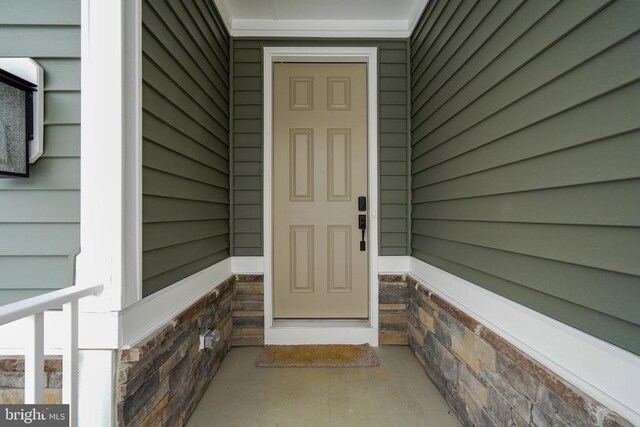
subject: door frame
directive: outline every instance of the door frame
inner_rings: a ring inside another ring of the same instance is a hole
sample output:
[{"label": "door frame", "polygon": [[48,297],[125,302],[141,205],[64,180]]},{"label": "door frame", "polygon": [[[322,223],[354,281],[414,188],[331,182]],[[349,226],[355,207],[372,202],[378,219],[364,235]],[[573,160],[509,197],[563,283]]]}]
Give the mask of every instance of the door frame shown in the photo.
[{"label": "door frame", "polygon": [[[378,76],[377,47],[263,47],[263,240],[264,262],[264,322],[265,344],[358,344],[367,343],[373,346],[378,346],[378,223],[379,213],[378,190]],[[367,64],[368,176],[368,222],[369,304],[369,319],[365,321],[282,321],[274,322],[273,313],[273,276],[272,219],[273,143],[272,139],[273,125],[273,66],[274,62],[310,62],[314,63],[339,62],[355,62]]]}]

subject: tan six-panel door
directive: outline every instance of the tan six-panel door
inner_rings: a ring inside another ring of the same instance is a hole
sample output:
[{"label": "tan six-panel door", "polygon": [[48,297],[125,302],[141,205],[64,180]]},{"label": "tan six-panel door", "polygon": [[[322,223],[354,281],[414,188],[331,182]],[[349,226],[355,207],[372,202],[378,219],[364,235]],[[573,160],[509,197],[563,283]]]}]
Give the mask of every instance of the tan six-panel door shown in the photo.
[{"label": "tan six-panel door", "polygon": [[368,318],[368,270],[367,251],[360,251],[361,231],[358,227],[358,211],[358,196],[367,196],[368,181],[367,164],[367,93],[365,64],[341,64],[286,63],[274,65],[273,193],[274,317],[284,319],[305,319]]}]

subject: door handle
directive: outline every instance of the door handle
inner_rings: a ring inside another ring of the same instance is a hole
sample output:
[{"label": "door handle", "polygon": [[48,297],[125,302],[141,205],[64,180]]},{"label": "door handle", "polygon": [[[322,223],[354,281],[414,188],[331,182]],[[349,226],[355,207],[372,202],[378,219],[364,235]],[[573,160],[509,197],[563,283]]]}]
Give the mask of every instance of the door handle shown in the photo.
[{"label": "door handle", "polygon": [[367,227],[367,216],[362,214],[358,216],[358,228],[362,230],[361,231],[362,235],[360,243],[360,251],[365,251],[366,249],[365,235],[365,231]]}]

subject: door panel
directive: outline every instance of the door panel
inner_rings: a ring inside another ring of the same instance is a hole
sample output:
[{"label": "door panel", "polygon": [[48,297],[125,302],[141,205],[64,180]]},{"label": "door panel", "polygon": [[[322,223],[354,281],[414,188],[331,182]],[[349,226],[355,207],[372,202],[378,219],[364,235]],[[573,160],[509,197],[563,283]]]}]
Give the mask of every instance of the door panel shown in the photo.
[{"label": "door panel", "polygon": [[349,201],[351,197],[351,178],[350,174],[351,170],[351,129],[328,129],[327,134],[328,180],[327,186],[328,190],[328,201]]},{"label": "door panel", "polygon": [[290,244],[289,248],[290,270],[290,292],[313,292],[314,284],[314,228],[311,224],[306,226],[290,226]]},{"label": "door panel", "polygon": [[313,201],[314,187],[314,161],[313,138],[313,129],[291,129],[290,132],[289,162],[290,180],[289,179],[290,202]]},{"label": "door panel", "polygon": [[348,225],[330,225],[328,228],[328,249],[327,253],[328,265],[328,292],[351,292],[352,288],[352,276],[351,272],[352,254],[351,238],[353,233],[352,226]]},{"label": "door panel", "polygon": [[358,227],[358,217],[357,196],[367,196],[368,182],[366,64],[274,64],[273,252],[274,256],[274,317],[284,319],[324,318],[329,319],[368,318],[368,252],[360,250],[361,231]]}]

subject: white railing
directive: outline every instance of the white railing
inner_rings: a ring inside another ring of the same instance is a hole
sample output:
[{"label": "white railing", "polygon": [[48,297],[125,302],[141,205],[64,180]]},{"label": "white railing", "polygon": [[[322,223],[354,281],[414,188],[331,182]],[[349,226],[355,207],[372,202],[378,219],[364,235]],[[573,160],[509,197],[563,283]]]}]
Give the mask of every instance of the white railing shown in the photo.
[{"label": "white railing", "polygon": [[62,403],[69,404],[70,426],[77,425],[78,395],[78,300],[84,297],[97,294],[104,289],[102,285],[88,287],[79,287],[73,286],[34,297],[0,307],[0,326],[25,318],[29,319],[31,327],[24,333],[28,334],[27,344],[24,353],[24,370],[25,374],[24,389],[25,404],[40,404],[44,402],[44,311],[63,307],[64,342],[62,347],[63,365]]}]

